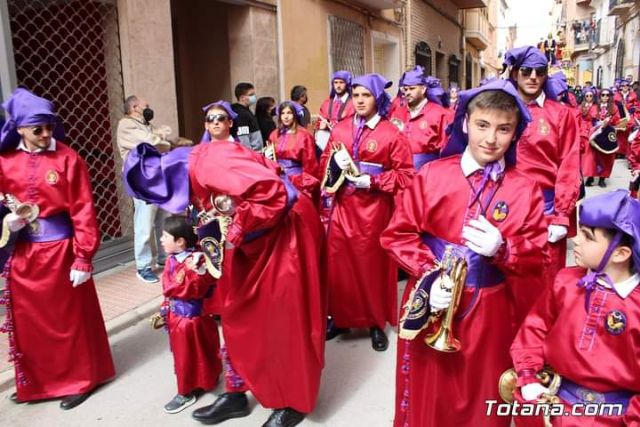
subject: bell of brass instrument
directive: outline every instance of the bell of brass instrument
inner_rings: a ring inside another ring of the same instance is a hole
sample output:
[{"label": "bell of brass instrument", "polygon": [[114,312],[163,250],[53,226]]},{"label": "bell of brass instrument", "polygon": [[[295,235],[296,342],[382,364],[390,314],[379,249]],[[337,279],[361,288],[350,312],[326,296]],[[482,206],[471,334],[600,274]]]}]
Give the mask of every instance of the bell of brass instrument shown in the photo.
[{"label": "bell of brass instrument", "polygon": [[463,290],[465,285],[468,265],[463,253],[451,247],[447,247],[443,256],[441,263],[441,269],[442,273],[432,286],[440,286],[452,293],[452,299],[451,303],[447,309],[434,313],[432,319],[436,320],[442,318],[441,322],[436,332],[425,337],[425,343],[430,347],[438,351],[445,352],[456,352],[460,350],[461,346],[460,342],[454,337],[453,330],[453,320],[458,307]]},{"label": "bell of brass instrument", "polygon": [[[264,155],[271,160],[277,162],[276,149],[275,143],[271,141],[268,141],[265,145],[265,149],[263,152]],[[270,148],[271,150],[271,155],[267,156],[267,149]]]},{"label": "bell of brass instrument", "polygon": [[[536,373],[536,377],[543,386],[549,389],[549,393],[541,396],[540,403],[558,403],[559,399],[556,395],[559,389],[561,382],[561,376],[554,372],[548,367],[546,367]],[[513,368],[510,368],[501,375],[498,382],[498,388],[499,394],[505,403],[513,403],[515,399],[514,395],[517,388],[517,374]]]},{"label": "bell of brass instrument", "polygon": [[236,206],[234,200],[230,196],[226,195],[218,195],[213,199],[212,204],[216,211],[223,215],[228,216],[232,216],[235,212]]},{"label": "bell of brass instrument", "polygon": [[[359,170],[345,146],[344,143],[340,143],[332,146],[330,156],[321,185],[321,189],[328,193],[336,193],[344,182],[347,176],[356,177],[361,175]],[[347,169],[343,170],[339,168],[334,160],[334,155],[339,152],[343,152],[346,153],[349,159],[349,165]]]},{"label": "bell of brass instrument", "polygon": [[20,217],[28,222],[32,222],[36,220],[39,214],[39,208],[37,205],[30,203],[21,203],[14,195],[7,193],[3,195],[1,199],[11,211]]}]

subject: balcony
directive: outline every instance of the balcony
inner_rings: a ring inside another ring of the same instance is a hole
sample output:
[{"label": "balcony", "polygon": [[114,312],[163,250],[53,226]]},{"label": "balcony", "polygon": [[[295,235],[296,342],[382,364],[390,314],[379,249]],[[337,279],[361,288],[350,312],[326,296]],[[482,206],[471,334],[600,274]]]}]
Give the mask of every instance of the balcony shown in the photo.
[{"label": "balcony", "polygon": [[489,23],[487,17],[483,14],[481,9],[474,9],[465,11],[465,39],[478,50],[483,50],[487,48],[489,44]]},{"label": "balcony", "polygon": [[591,0],[577,0],[576,3],[576,4],[584,6],[589,6],[589,5],[591,2]]},{"label": "balcony", "polygon": [[459,9],[467,9],[480,8],[487,7],[488,5],[488,1],[486,0],[452,0],[452,3],[456,5]]},{"label": "balcony", "polygon": [[630,9],[634,5],[635,1],[633,0],[609,0],[609,10],[608,15],[611,16],[618,15],[616,16],[624,15],[628,14]]},{"label": "balcony", "polygon": [[378,10],[393,9],[395,1],[391,0],[356,0],[356,2],[364,6],[374,10]]}]

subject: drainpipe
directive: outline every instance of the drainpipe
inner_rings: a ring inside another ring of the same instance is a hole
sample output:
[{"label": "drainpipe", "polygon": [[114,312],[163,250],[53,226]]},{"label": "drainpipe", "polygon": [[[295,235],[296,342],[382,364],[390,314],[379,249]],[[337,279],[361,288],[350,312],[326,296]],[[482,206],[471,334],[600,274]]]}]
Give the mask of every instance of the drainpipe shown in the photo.
[{"label": "drainpipe", "polygon": [[277,40],[278,62],[278,71],[279,93],[279,99],[282,100],[286,99],[285,94],[284,62],[283,32],[282,9],[282,4],[283,0],[277,0],[277,8],[276,12],[277,20]]}]

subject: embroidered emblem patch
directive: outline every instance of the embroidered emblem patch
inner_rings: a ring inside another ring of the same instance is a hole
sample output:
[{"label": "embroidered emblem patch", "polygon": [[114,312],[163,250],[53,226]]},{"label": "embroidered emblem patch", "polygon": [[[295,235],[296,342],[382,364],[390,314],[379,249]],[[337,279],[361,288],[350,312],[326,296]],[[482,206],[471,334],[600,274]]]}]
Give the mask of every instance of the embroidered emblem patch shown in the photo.
[{"label": "embroidered emblem patch", "polygon": [[56,184],[58,180],[59,177],[56,171],[52,170],[48,170],[45,177],[47,183],[50,184]]},{"label": "embroidered emblem patch", "polygon": [[492,214],[492,217],[495,221],[500,222],[504,221],[507,218],[509,211],[508,205],[504,201],[500,201],[495,204]]},{"label": "embroidered emblem patch", "polygon": [[367,144],[367,151],[371,152],[375,152],[377,149],[377,142],[374,140],[369,140]]},{"label": "embroidered emblem patch", "polygon": [[576,394],[579,399],[584,403],[590,404],[595,403],[605,403],[605,398],[603,394],[581,387],[576,388]]},{"label": "embroidered emblem patch", "polygon": [[427,311],[428,306],[427,302],[429,297],[427,292],[423,289],[419,289],[417,294],[414,296],[413,301],[408,308],[409,310],[406,316],[406,319],[413,320],[419,319],[425,315]]},{"label": "embroidered emblem patch", "polygon": [[428,126],[428,124],[426,120],[422,120],[421,122],[420,120],[419,127],[421,130],[425,130]]},{"label": "embroidered emblem patch", "polygon": [[538,133],[541,135],[548,135],[550,132],[550,128],[549,126],[543,118],[540,118],[538,124]]},{"label": "embroidered emblem patch", "polygon": [[181,270],[176,273],[175,279],[178,284],[182,284],[184,282],[185,278],[185,271],[183,270]]},{"label": "embroidered emblem patch", "polygon": [[391,121],[391,123],[395,125],[400,131],[403,131],[404,129],[404,124],[400,119],[396,118],[392,118]]},{"label": "embroidered emblem patch", "polygon": [[623,333],[626,328],[627,323],[627,319],[625,314],[618,310],[614,310],[607,313],[605,320],[605,327],[608,332],[613,335],[619,335]]}]

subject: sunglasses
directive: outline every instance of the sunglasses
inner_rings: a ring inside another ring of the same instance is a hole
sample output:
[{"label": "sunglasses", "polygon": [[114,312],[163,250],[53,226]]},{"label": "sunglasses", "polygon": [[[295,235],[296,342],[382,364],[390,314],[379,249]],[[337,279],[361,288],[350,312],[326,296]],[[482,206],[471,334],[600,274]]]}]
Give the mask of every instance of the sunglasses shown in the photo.
[{"label": "sunglasses", "polygon": [[532,73],[534,69],[536,72],[536,76],[541,77],[546,76],[548,73],[548,68],[545,66],[541,67],[534,67],[536,68],[528,67],[521,67],[520,70],[521,74],[525,77],[529,77]]},{"label": "sunglasses", "polygon": [[205,119],[207,123],[211,123],[215,121],[221,122],[226,121],[229,117],[228,115],[222,114],[209,114],[211,115],[207,115],[206,119]]},{"label": "sunglasses", "polygon": [[610,94],[608,93],[603,93],[602,92],[601,97],[610,97]]},{"label": "sunglasses", "polygon": [[31,127],[32,133],[36,136],[38,136],[42,134],[44,130],[48,130],[46,131],[51,132],[56,128],[55,124],[51,123],[48,124]]}]

